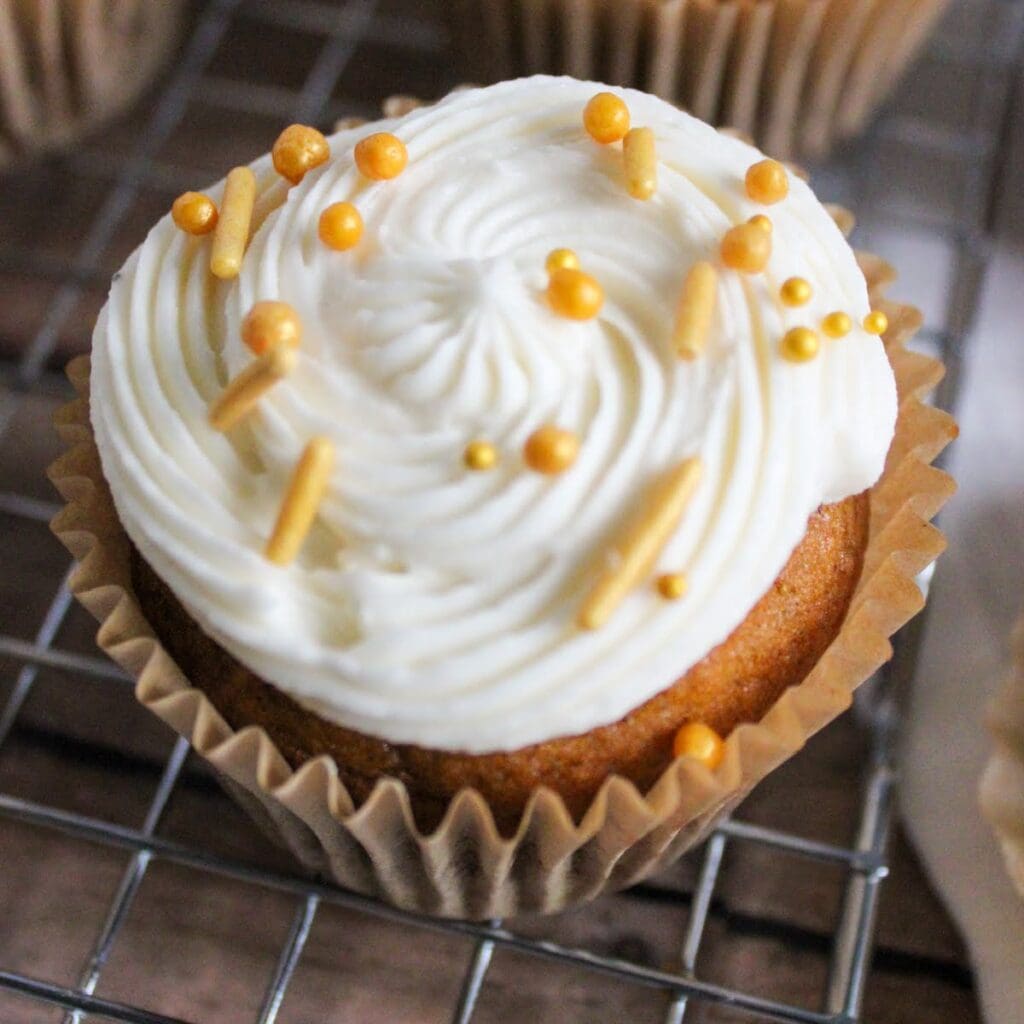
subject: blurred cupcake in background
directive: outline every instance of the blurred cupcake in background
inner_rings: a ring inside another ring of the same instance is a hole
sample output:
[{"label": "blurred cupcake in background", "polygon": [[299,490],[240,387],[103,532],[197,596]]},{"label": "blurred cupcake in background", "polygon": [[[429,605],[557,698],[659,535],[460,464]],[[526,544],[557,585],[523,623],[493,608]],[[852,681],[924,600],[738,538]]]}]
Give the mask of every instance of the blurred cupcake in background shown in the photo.
[{"label": "blurred cupcake in background", "polygon": [[488,81],[535,73],[558,73],[642,88],[679,104],[703,120],[740,131],[773,156],[823,158],[836,143],[860,133],[895,85],[948,4],[948,0],[455,0],[450,4],[456,38],[473,80]]},{"label": "blurred cupcake in background", "polygon": [[183,6],[174,0],[0,0],[0,167],[36,154],[68,146],[95,126],[128,107],[153,79],[177,41]]},{"label": "blurred cupcake in background", "polygon": [[1010,878],[1024,899],[1024,617],[1014,633],[1014,665],[1009,678],[989,708],[989,724],[995,741],[994,750],[982,778],[980,790],[982,808],[998,839]]}]

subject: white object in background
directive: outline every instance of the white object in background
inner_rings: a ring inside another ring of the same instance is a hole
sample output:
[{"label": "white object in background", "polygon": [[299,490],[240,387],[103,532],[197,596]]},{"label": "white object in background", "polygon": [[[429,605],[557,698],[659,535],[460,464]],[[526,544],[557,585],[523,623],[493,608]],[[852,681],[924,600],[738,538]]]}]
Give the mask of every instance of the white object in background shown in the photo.
[{"label": "white object in background", "polygon": [[1021,336],[1021,296],[1024,292],[1024,256],[1005,249],[992,262],[960,407],[961,437],[952,450],[952,471],[961,488],[941,522],[950,542],[930,596],[931,612],[911,705],[904,762],[902,799],[905,822],[932,880],[965,935],[975,969],[978,993],[987,1024],[1024,1024],[1024,906],[1010,882],[994,836],[979,809],[977,785],[993,745],[984,723],[985,706],[1006,678],[1011,629],[1024,600],[1024,384],[1024,347]]}]

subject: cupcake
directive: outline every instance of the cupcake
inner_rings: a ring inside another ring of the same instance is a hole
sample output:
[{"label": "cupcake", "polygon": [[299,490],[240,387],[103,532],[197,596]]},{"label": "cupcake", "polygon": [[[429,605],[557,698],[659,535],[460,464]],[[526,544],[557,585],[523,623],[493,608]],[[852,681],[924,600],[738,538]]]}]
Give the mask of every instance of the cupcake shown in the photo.
[{"label": "cupcake", "polygon": [[423,910],[471,916],[560,907],[637,877],[697,839],[759,779],[848,704],[852,690],[888,653],[887,635],[921,604],[912,576],[938,553],[942,538],[925,523],[949,492],[949,478],[925,466],[954,432],[948,418],[917,400],[937,378],[935,363],[902,350],[917,314],[868,295],[885,266],[859,262],[812,189],[755,150],[650,95],[567,79],[539,77],[456,93],[436,105],[325,137],[303,125],[285,129],[270,155],[177,202],[119,273],[96,328],[91,362],[71,368],[83,398],[63,415],[60,427],[76,445],[52,474],[71,503],[54,527],[84,563],[72,587],[103,621],[99,642],[139,677],[138,696],[207,754],[237,795],[309,863],[356,887]]},{"label": "cupcake", "polygon": [[483,82],[535,72],[560,72],[644,88],[682,106],[709,123],[731,127],[753,137],[766,151],[780,158],[796,155],[824,157],[835,143],[860,133],[880,103],[886,99],[947,6],[946,0],[634,0],[461,0],[450,5],[453,32],[473,78]]},{"label": "cupcake", "polygon": [[1015,632],[1014,666],[1005,685],[989,708],[989,724],[996,743],[982,778],[980,790],[982,808],[994,831],[1004,858],[1009,876],[1024,899],[1024,619]]},{"label": "cupcake", "polygon": [[149,83],[169,55],[177,39],[182,7],[176,0],[163,0],[159,3],[76,2],[72,0],[0,3],[0,165],[32,154],[65,147],[103,121],[128,107]]}]

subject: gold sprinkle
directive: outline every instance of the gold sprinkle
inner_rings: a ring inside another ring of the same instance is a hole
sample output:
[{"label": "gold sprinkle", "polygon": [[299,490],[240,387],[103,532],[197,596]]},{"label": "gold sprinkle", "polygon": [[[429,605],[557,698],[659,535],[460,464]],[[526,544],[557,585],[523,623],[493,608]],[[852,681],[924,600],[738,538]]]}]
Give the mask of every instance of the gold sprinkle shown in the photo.
[{"label": "gold sprinkle", "polygon": [[279,345],[252,362],[233,379],[229,382],[221,396],[211,404],[208,416],[211,426],[218,431],[228,431],[253,409],[262,396],[293,370],[297,357],[294,349]]},{"label": "gold sprinkle", "polygon": [[547,256],[545,266],[546,272],[550,275],[558,270],[567,269],[576,270],[580,268],[580,261],[576,252],[568,248],[558,248],[551,251]]},{"label": "gold sprinkle", "polygon": [[526,465],[537,472],[547,475],[553,475],[563,472],[574,463],[579,451],[579,440],[573,432],[548,424],[534,431],[524,444],[523,455]]},{"label": "gold sprinkle", "polygon": [[489,441],[477,439],[470,442],[465,448],[463,458],[466,467],[474,471],[485,471],[494,468],[499,460],[499,452],[495,445]]},{"label": "gold sprinkle", "polygon": [[749,222],[731,227],[723,237],[720,247],[720,254],[723,262],[728,268],[751,274],[763,271],[771,255],[772,249],[772,235]]},{"label": "gold sprinkle", "polygon": [[623,154],[627,187],[630,195],[639,200],[648,200],[655,194],[657,183],[657,158],[654,132],[648,127],[632,128],[625,136],[623,143]]},{"label": "gold sprinkle", "polygon": [[673,753],[675,757],[692,757],[704,765],[708,770],[713,771],[718,767],[724,757],[724,743],[719,734],[704,723],[692,722],[680,727],[673,740]]},{"label": "gold sprinkle", "polygon": [[177,227],[187,233],[198,236],[204,235],[215,229],[218,218],[218,212],[215,204],[209,197],[201,193],[190,191],[178,196],[172,205],[172,218]]},{"label": "gold sprinkle", "polygon": [[671,601],[679,600],[685,593],[688,586],[687,576],[680,572],[662,574],[657,581],[657,588],[660,595],[665,599]]},{"label": "gold sprinkle", "polygon": [[302,336],[302,322],[297,312],[289,303],[273,300],[263,300],[255,303],[243,319],[241,325],[241,336],[243,341],[256,355],[261,356],[272,348],[286,345],[294,349],[300,345]]},{"label": "gold sprinkle", "polygon": [[276,171],[292,185],[299,184],[307,172],[325,163],[330,157],[329,143],[323,134],[313,127],[293,123],[282,131],[272,147],[272,161]]},{"label": "gold sprinkle", "polygon": [[834,339],[838,339],[847,335],[852,328],[852,321],[847,313],[840,311],[836,311],[828,314],[823,320],[821,327],[824,334],[828,337]]},{"label": "gold sprinkle", "polygon": [[885,313],[879,310],[874,310],[865,317],[863,323],[864,330],[873,335],[883,335],[888,328],[888,319]]},{"label": "gold sprinkle", "polygon": [[585,129],[594,140],[602,144],[608,144],[618,141],[624,137],[630,128],[630,115],[628,107],[621,98],[610,92],[600,92],[593,96],[584,107],[583,120]]},{"label": "gold sprinkle", "polygon": [[577,622],[581,628],[591,630],[599,628],[606,623],[625,597],[648,573],[676,529],[702,475],[703,467],[700,458],[687,459],[667,472],[652,488],[648,502],[639,516],[628,524],[613,547],[608,565],[586,598],[578,614]]},{"label": "gold sprinkle", "polygon": [[672,342],[679,356],[684,359],[695,359],[704,349],[711,326],[717,290],[717,271],[708,261],[699,261],[692,266],[685,277],[677,307]]},{"label": "gold sprinkle", "polygon": [[590,275],[578,269],[565,268],[555,270],[550,276],[546,293],[549,304],[554,312],[563,317],[578,320],[587,320],[596,317],[603,305],[604,297],[603,288],[597,280]]},{"label": "gold sprinkle", "polygon": [[819,350],[819,342],[818,335],[810,328],[803,326],[798,326],[787,331],[780,344],[781,355],[788,361],[799,363],[810,361],[816,356]]},{"label": "gold sprinkle", "polygon": [[812,287],[806,279],[799,277],[792,277],[785,280],[780,288],[780,300],[788,307],[799,307],[809,302],[812,296]]},{"label": "gold sprinkle", "polygon": [[753,226],[757,227],[766,232],[770,235],[773,230],[773,221],[765,214],[757,214],[748,219],[747,223]]},{"label": "gold sprinkle", "polygon": [[746,173],[745,180],[746,193],[751,200],[765,205],[776,204],[788,195],[789,185],[786,168],[780,162],[770,159],[763,159],[750,167]]},{"label": "gold sprinkle", "polygon": [[214,230],[210,261],[211,272],[220,279],[232,279],[238,276],[247,245],[256,192],[256,178],[248,166],[241,166],[231,170],[227,176],[220,214]]},{"label": "gold sprinkle", "polygon": [[277,565],[287,565],[296,557],[313,523],[326,490],[334,460],[334,448],[330,440],[324,437],[316,437],[308,442],[296,466],[288,486],[275,526],[265,548],[265,556]]}]

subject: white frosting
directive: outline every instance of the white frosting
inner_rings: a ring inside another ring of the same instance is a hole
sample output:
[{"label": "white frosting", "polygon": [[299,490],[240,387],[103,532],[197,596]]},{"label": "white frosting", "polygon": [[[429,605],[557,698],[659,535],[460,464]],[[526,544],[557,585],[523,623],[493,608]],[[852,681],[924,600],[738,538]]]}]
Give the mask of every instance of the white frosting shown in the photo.
[{"label": "white frosting", "polygon": [[[858,328],[805,365],[783,361],[777,350],[784,330],[844,309],[857,325],[869,309],[864,279],[833,221],[803,182],[791,178],[789,198],[765,211],[746,199],[742,177],[759,152],[644,93],[622,90],[636,124],[654,128],[660,164],[657,195],[647,203],[631,199],[623,186],[620,146],[597,146],[582,131],[581,111],[597,84],[539,77],[461,93],[401,119],[331,137],[331,160],[289,191],[264,158],[253,165],[259,184],[257,226],[238,281],[220,284],[208,272],[209,240],[188,238],[164,217],[116,278],[95,333],[91,413],[104,471],[128,535],[201,626],[244,664],[324,717],[390,741],[477,752],[511,749],[611,723],[665,688],[728,636],[777,577],[816,507],[868,488],[881,472],[897,414],[894,382],[881,343]],[[659,472],[693,454],[704,458],[705,478],[656,569],[687,573],[686,597],[667,603],[650,584],[635,589],[603,629],[581,632],[573,621],[610,538]],[[239,338],[241,316],[258,299],[282,299],[297,308],[306,331],[296,372],[274,389],[242,427],[225,436],[207,426],[207,404],[252,357]],[[683,273],[697,258],[713,258],[728,226],[766,211],[774,222],[773,254],[764,275],[721,274],[714,330],[703,357],[679,361],[668,341]],[[317,524],[294,565],[275,568],[261,554],[297,454],[315,433],[335,440],[337,460]],[[575,249],[607,294],[599,318],[583,323],[558,318],[543,301],[545,254],[562,245]],[[533,428],[550,421],[575,431],[583,442],[576,465],[557,477],[524,468],[520,447]],[[352,166],[353,144],[376,128],[394,131],[408,145],[409,167],[393,182],[369,183]],[[319,211],[341,199],[356,202],[367,225],[360,246],[346,254],[329,251],[316,237]],[[503,460],[493,472],[469,472],[461,463],[465,443],[479,436],[498,444]],[[801,310],[781,306],[777,287],[791,274],[809,279],[815,297]]]}]

